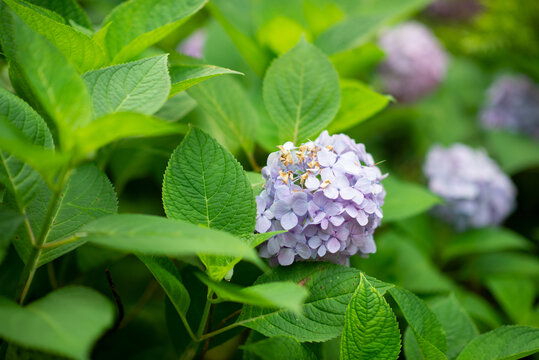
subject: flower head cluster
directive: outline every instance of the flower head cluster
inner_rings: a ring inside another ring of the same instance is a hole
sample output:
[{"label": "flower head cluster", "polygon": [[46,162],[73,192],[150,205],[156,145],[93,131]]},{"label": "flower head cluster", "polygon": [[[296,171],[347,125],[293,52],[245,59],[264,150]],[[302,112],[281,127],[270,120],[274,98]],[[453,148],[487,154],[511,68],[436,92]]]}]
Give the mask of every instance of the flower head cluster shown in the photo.
[{"label": "flower head cluster", "polygon": [[399,25],[382,35],[379,41],[379,45],[385,51],[386,56],[379,69],[380,78],[384,89],[401,102],[413,102],[433,91],[445,76],[447,64],[446,55],[440,44],[431,32],[424,26],[416,22],[408,22]]},{"label": "flower head cluster", "polygon": [[455,225],[456,229],[460,231],[470,228],[478,228],[501,223],[514,208],[516,191],[509,177],[501,171],[494,161],[490,159],[483,150],[475,150],[463,144],[456,144],[446,149],[439,146],[432,147],[428,153],[424,167],[424,172],[428,180],[428,184],[431,191],[445,199],[445,204],[435,207],[434,212],[443,219]]},{"label": "flower head cluster", "polygon": [[429,16],[437,19],[449,21],[465,21],[470,19],[479,14],[484,9],[479,0],[436,0],[426,8],[425,13]]},{"label": "flower head cluster", "polygon": [[206,42],[207,37],[206,30],[200,29],[195,31],[180,43],[177,50],[181,53],[189,56],[195,58],[199,59],[203,57],[204,46]]},{"label": "flower head cluster", "polygon": [[487,102],[482,112],[481,117],[482,124],[486,128],[501,128],[516,132],[530,135],[539,140],[539,87],[526,77],[522,76],[502,76],[496,80],[489,90]]},{"label": "flower head cluster", "polygon": [[313,259],[344,263],[355,253],[366,254],[373,253],[377,250],[373,240],[373,231],[380,223],[383,215],[381,210],[386,192],[380,182],[384,177],[363,144],[357,144],[349,137],[342,134],[330,136],[326,130],[314,141],[310,141],[297,147],[290,142],[279,147],[280,151],[269,154],[267,166],[262,169],[262,174],[266,180],[263,192],[256,198],[257,206],[256,232],[262,233],[270,231],[287,230],[287,232],[274,236],[260,246],[260,255],[282,265],[289,265],[296,261]]}]

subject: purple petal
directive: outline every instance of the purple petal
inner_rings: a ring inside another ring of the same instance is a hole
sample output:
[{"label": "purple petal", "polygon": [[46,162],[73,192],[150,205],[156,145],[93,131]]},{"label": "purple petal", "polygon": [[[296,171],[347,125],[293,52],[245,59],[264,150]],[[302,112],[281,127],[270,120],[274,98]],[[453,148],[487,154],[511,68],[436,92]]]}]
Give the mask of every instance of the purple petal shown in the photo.
[{"label": "purple petal", "polygon": [[329,184],[323,191],[324,194],[327,198],[332,199],[337,199],[339,193],[337,188],[331,184]]},{"label": "purple petal", "polygon": [[284,248],[279,251],[278,260],[278,261],[280,265],[285,266],[291,265],[294,261],[295,256],[295,252],[292,249]]},{"label": "purple petal", "polygon": [[320,185],[320,182],[317,177],[313,175],[309,175],[306,180],[305,182],[305,186],[308,190],[313,191],[318,189]]},{"label": "purple petal", "polygon": [[271,212],[272,212],[276,219],[280,220],[283,216],[291,211],[290,206],[291,205],[282,200],[281,200],[274,202],[274,203],[271,208]]},{"label": "purple petal", "polygon": [[318,236],[314,236],[309,239],[308,244],[312,249],[314,249],[318,248],[321,244],[321,240]]},{"label": "purple petal", "polygon": [[332,216],[331,218],[330,216],[330,221],[333,225],[338,226],[340,226],[344,221],[344,217],[340,216]]},{"label": "purple petal", "polygon": [[256,221],[256,225],[255,230],[260,233],[264,233],[267,232],[271,225],[271,221],[267,218],[264,216],[260,216]]},{"label": "purple petal", "polygon": [[303,200],[297,200],[293,202],[292,207],[294,213],[300,216],[302,216],[306,214],[308,209],[308,205],[307,201]]},{"label": "purple petal", "polygon": [[278,253],[281,246],[280,247],[280,242],[276,236],[271,238],[270,238],[267,243],[267,251],[270,257]]},{"label": "purple petal", "polygon": [[333,237],[326,245],[327,246],[327,250],[331,253],[336,253],[340,248],[340,243],[337,238]]},{"label": "purple petal", "polygon": [[310,258],[311,256],[311,250],[306,244],[302,243],[298,243],[295,249],[298,255],[305,260]]},{"label": "purple petal", "polygon": [[298,220],[297,216],[293,213],[289,212],[287,213],[281,217],[280,221],[281,225],[285,230],[289,230],[296,226],[298,224]]},{"label": "purple petal", "polygon": [[319,164],[324,167],[328,167],[332,166],[335,162],[337,158],[336,154],[326,149],[321,149],[323,150],[319,151],[317,155]]},{"label": "purple petal", "polygon": [[359,225],[364,226],[368,223],[368,217],[363,210],[359,210],[357,215],[356,220],[357,221]]},{"label": "purple petal", "polygon": [[266,205],[267,203],[266,198],[265,198],[261,196],[257,196],[256,199],[257,209],[257,213],[262,213],[266,209]]},{"label": "purple petal", "polygon": [[321,245],[318,249],[317,253],[319,257],[323,257],[326,253],[326,247],[323,245]]},{"label": "purple petal", "polygon": [[359,191],[351,187],[345,187],[340,190],[340,195],[342,199],[346,200],[350,200],[359,196],[362,195]]}]

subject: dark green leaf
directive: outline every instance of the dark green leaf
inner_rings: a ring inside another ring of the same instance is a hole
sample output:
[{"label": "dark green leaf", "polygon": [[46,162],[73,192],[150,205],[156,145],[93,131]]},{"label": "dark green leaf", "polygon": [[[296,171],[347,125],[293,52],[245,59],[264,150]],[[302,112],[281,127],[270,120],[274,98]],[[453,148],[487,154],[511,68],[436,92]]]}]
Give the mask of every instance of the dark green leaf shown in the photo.
[{"label": "dark green leaf", "polygon": [[316,360],[317,358],[314,353],[293,337],[282,336],[278,336],[247,344],[241,347],[245,353],[244,360]]}]

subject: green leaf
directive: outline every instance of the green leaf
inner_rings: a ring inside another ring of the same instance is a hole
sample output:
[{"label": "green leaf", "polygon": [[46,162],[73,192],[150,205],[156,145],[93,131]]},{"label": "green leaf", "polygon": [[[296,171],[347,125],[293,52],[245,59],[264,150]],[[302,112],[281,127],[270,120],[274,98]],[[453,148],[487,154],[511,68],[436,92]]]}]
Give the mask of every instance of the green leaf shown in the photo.
[{"label": "green leaf", "polygon": [[187,129],[185,125],[170,122],[146,115],[137,113],[125,112],[108,114],[93,121],[87,126],[78,130],[75,135],[78,140],[77,142],[79,154],[83,156],[111,143],[125,138],[138,137],[150,137],[179,134],[185,133]]},{"label": "green leaf", "polygon": [[287,231],[284,230],[280,231],[274,231],[270,232],[253,234],[254,233],[244,234],[240,235],[240,238],[243,240],[253,248],[254,248],[261,244],[265,241],[274,236],[285,232]]},{"label": "green leaf", "polygon": [[344,329],[341,339],[341,359],[345,360],[352,359],[384,359],[393,360],[397,359],[400,352],[401,345],[399,327],[394,314],[390,307],[383,297],[368,281],[362,273],[360,283],[355,292],[346,310]]},{"label": "green leaf", "polygon": [[447,244],[443,250],[443,255],[445,259],[452,259],[460,257],[464,255],[470,255],[494,252],[499,252],[511,250],[527,250],[531,248],[531,243],[513,231],[503,228],[482,228],[468,231],[458,235]]},{"label": "green leaf", "polygon": [[299,23],[285,16],[280,15],[273,18],[259,28],[256,35],[260,43],[266,46],[276,53],[280,55],[286,52],[295,46],[305,33],[310,41],[310,37],[305,28]]},{"label": "green leaf", "polygon": [[221,67],[210,65],[177,65],[169,68],[172,85],[169,96],[170,97],[195,85],[201,82],[220,75],[233,74],[243,75],[243,73]]},{"label": "green leaf", "polygon": [[217,138],[217,136],[223,139],[222,143],[231,151],[240,146],[248,153],[252,152],[253,144],[253,139],[255,135],[258,122],[258,116],[242,86],[234,79],[230,77],[218,77],[189,89],[187,93],[195,99],[206,116],[209,126],[212,130],[211,135]]},{"label": "green leaf", "polygon": [[[53,214],[52,224],[45,237],[44,244],[70,237],[83,225],[99,217],[117,212],[117,200],[112,186],[105,174],[92,164],[86,164],[77,168],[71,175],[62,192]],[[46,186],[41,186],[26,211],[32,229],[37,237],[45,218],[46,210],[52,194]],[[51,261],[83,244],[83,241],[74,241],[60,246],[42,249],[37,263],[37,267]],[[19,234],[20,240],[13,242],[22,260],[26,262],[32,251],[32,246],[29,234],[21,229]]]},{"label": "green leaf", "polygon": [[4,206],[0,206],[0,264],[2,263],[7,252],[7,250],[17,229],[22,223],[24,219],[22,215],[15,211]]},{"label": "green leaf", "polygon": [[240,347],[245,353],[245,355],[253,357],[244,357],[244,359],[269,360],[316,360],[317,358],[313,352],[293,337],[283,336],[278,336],[247,344]]},{"label": "green leaf", "polygon": [[478,277],[484,279],[491,276],[504,275],[539,277],[539,260],[536,256],[531,254],[506,252],[502,253],[483,254],[471,259],[467,266],[461,269],[461,275]]},{"label": "green leaf", "polygon": [[64,150],[69,150],[73,144],[73,139],[69,136],[73,130],[89,123],[91,118],[92,108],[90,96],[82,79],[75,68],[56,48],[40,35],[34,32],[16,15],[6,11],[2,11],[0,25],[0,31],[2,42],[2,47],[7,57],[16,64],[30,89],[37,100],[50,117],[54,120],[59,132],[60,143]]},{"label": "green leaf", "polygon": [[[184,220],[192,223],[226,231],[236,235],[254,233],[256,207],[253,194],[247,178],[241,166],[232,155],[207,134],[195,128],[191,128],[179,147],[174,151],[164,176],[163,189],[163,204],[168,218]],[[208,268],[208,272],[213,278],[218,280],[230,270],[234,259],[208,257],[204,256],[200,258]]]},{"label": "green leaf", "polygon": [[[343,329],[346,310],[348,304],[359,283],[361,271],[355,269],[328,263],[300,263],[287,267],[278,267],[258,278],[255,285],[278,281],[291,281],[305,287],[309,293],[301,314],[294,314],[288,311],[267,309],[246,305],[236,323],[251,328],[269,337],[278,336],[292,336],[301,342],[310,341],[325,341],[339,336]],[[370,283],[383,295],[392,285],[368,277]]]},{"label": "green leaf", "polygon": [[251,185],[251,187],[255,196],[259,195],[263,189],[264,183],[265,185],[265,180],[261,174],[259,173],[254,172],[250,171],[246,171],[245,173]]},{"label": "green leaf", "polygon": [[195,13],[203,7],[207,0],[185,0],[181,1],[171,0],[163,0],[158,2],[151,0],[132,0],[121,4],[114,9],[103,22],[103,29],[96,36],[104,37],[104,44],[113,63],[120,63],[131,59],[148,47],[162,39],[176,29],[191,15]]},{"label": "green leaf", "polygon": [[184,221],[168,219],[156,216],[133,214],[120,214],[103,217],[84,226],[78,233],[79,238],[116,250],[134,252],[147,255],[178,256],[192,256],[200,254],[205,254],[231,256],[239,256],[258,265],[262,268],[266,268],[261,262],[256,253],[251,247],[227,232],[202,227]]},{"label": "green leaf", "polygon": [[88,29],[93,29],[90,22],[83,10],[78,3],[74,0],[30,0],[30,2],[41,7],[46,8],[57,13],[69,22],[73,22]]},{"label": "green leaf", "polygon": [[394,287],[388,290],[390,294],[398,305],[403,314],[417,341],[422,359],[447,359],[445,355],[447,348],[446,334],[439,321],[434,314],[422,300],[410,292],[402,288]]},{"label": "green leaf", "polygon": [[180,275],[178,270],[174,264],[169,258],[138,255],[137,257],[144,263],[159,283],[163,289],[176,310],[180,316],[185,318],[190,304],[190,297],[188,292],[184,285],[182,284]]},{"label": "green leaf", "polygon": [[391,98],[380,94],[372,90],[364,84],[355,80],[341,80],[340,84],[342,97],[340,107],[337,114],[327,129],[332,133],[337,133],[353,127],[369,118],[386,107]]},{"label": "green leaf", "polygon": [[488,326],[489,327],[494,328],[500,326],[502,322],[500,317],[489,302],[474,293],[465,291],[456,292],[456,296],[459,302],[470,316],[475,320]]},{"label": "green leaf", "polygon": [[512,134],[504,131],[489,131],[487,134],[487,141],[489,152],[493,157],[497,159],[504,171],[510,175],[535,166],[539,165],[539,144],[535,140],[530,138],[525,135]]},{"label": "green leaf", "polygon": [[340,93],[338,76],[329,59],[319,50],[302,38],[296,46],[273,62],[267,71],[264,79],[263,90],[264,102],[270,115],[280,131],[283,139],[290,140],[296,143],[315,135],[324,129],[331,121],[336,114],[339,107]]},{"label": "green leaf", "polygon": [[[440,322],[446,334],[447,342],[447,356],[449,360],[455,359],[464,347],[473,339],[479,335],[479,333],[475,325],[453,294],[452,294],[435,302],[431,307],[432,311],[436,316]],[[413,336],[413,332],[409,334]]]},{"label": "green leaf", "polygon": [[75,286],[70,286],[54,291],[25,307],[20,306],[14,302],[5,298],[0,298],[0,336],[11,342],[27,347],[41,350],[77,359],[88,359],[93,345],[100,335],[112,324],[114,316],[114,310],[111,303],[102,295],[91,289]]},{"label": "green leaf", "polygon": [[539,352],[539,329],[530,327],[520,326],[503,326],[489,332],[481,335],[470,342],[459,355],[457,360],[507,360],[520,359],[533,354]]},{"label": "green leaf", "polygon": [[428,210],[433,206],[441,203],[441,199],[434,195],[421,185],[401,180],[394,176],[390,176],[382,182],[387,194],[383,207],[384,215],[384,222],[389,222],[402,219],[413,216]]},{"label": "green leaf", "polygon": [[170,80],[167,67],[167,54],[165,54],[89,72],[84,75],[84,79],[92,97],[95,110],[95,116],[99,117],[110,113],[130,111],[151,115],[161,108],[167,99],[170,89]]},{"label": "green leaf", "polygon": [[521,277],[500,275],[491,277],[486,279],[486,285],[496,300],[512,321],[516,323],[525,324],[528,319],[531,319],[536,293],[533,279]]},{"label": "green leaf", "polygon": [[185,92],[181,92],[173,96],[168,99],[155,115],[157,117],[170,121],[179,121],[192,111],[197,105],[196,101],[190,96]]},{"label": "green leaf", "polygon": [[6,0],[5,3],[35,31],[44,36],[53,44],[58,48],[63,55],[75,65],[79,72],[83,72],[100,67],[106,63],[106,56],[104,50],[101,45],[96,42],[90,37],[80,32],[74,28],[43,14],[43,9],[40,8],[21,0]]},{"label": "green leaf", "polygon": [[[52,150],[54,148],[52,136],[45,122],[31,107],[18,97],[3,89],[0,89],[0,114],[5,115],[5,119],[0,121],[3,124],[8,121],[17,129],[21,131],[25,138],[16,154],[25,154],[27,149],[27,142],[31,142],[35,149],[34,153],[41,152],[46,149]],[[17,208],[22,212],[34,195],[36,190],[43,181],[35,170],[29,165],[20,160],[11,154],[0,151],[0,180],[14,196],[17,204]],[[5,136],[9,133],[0,125],[2,129],[0,137],[3,142],[7,140]]]}]

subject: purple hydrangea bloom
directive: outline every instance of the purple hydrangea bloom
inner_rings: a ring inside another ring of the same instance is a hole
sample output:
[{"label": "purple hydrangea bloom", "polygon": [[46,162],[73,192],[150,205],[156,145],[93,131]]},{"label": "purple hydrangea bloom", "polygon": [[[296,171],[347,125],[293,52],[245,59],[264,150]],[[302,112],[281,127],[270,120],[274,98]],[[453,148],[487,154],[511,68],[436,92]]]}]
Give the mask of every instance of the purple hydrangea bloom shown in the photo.
[{"label": "purple hydrangea bloom", "polygon": [[463,144],[456,144],[446,149],[439,146],[433,146],[428,153],[424,167],[424,172],[427,178],[430,190],[444,199],[445,204],[434,207],[434,212],[443,219],[455,225],[456,229],[460,231],[470,228],[477,228],[500,224],[514,208],[515,204],[516,189],[508,176],[502,172],[495,162],[488,157],[484,150],[475,150]]},{"label": "purple hydrangea bloom", "polygon": [[207,37],[206,30],[200,29],[195,31],[180,43],[177,50],[179,52],[194,58],[198,58],[199,59],[203,57],[203,53],[204,47]]},{"label": "purple hydrangea bloom", "polygon": [[402,102],[412,102],[432,92],[445,77],[447,65],[446,55],[440,44],[428,28],[418,22],[407,22],[397,26],[383,34],[379,40],[379,45],[385,51],[386,56],[379,68],[379,73],[384,89],[398,100]]},{"label": "purple hydrangea bloom", "polygon": [[509,76],[505,75],[497,79],[488,91],[488,95],[487,102],[481,114],[481,121],[484,127],[492,129],[500,128],[509,130],[513,132],[527,134],[539,140],[539,87],[528,78],[524,76]]},{"label": "purple hydrangea bloom", "polygon": [[465,21],[470,19],[479,14],[484,9],[479,0],[436,0],[426,8],[425,13],[429,16],[437,19],[449,21]]},{"label": "purple hydrangea bloom", "polygon": [[351,255],[375,253],[376,249],[373,239],[374,230],[380,223],[383,216],[381,208],[384,202],[385,190],[380,183],[385,177],[374,163],[372,156],[367,153],[363,144],[357,144],[349,137],[343,134],[330,136],[326,130],[314,141],[310,141],[297,147],[290,142],[279,147],[280,151],[269,154],[267,166],[262,169],[262,174],[266,180],[264,189],[256,199],[258,211],[256,229],[260,233],[271,231],[287,230],[287,232],[274,236],[260,246],[260,256],[269,258],[273,264],[290,265],[295,261],[310,260],[325,260],[345,264]]}]

